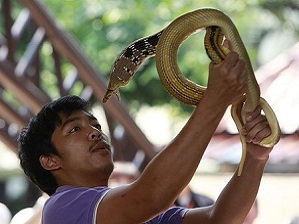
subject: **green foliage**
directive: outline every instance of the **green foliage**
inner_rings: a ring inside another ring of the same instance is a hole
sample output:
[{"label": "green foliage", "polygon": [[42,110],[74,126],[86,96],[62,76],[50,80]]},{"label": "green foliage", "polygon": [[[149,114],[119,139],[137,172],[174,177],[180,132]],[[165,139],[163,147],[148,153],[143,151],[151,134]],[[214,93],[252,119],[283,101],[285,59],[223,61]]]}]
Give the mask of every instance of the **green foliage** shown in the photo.
[{"label": "green foliage", "polygon": [[[201,1],[195,0],[167,0],[163,1],[157,0],[69,0],[62,1],[53,0],[44,0],[44,3],[57,19],[78,41],[81,47],[99,70],[109,78],[109,73],[116,56],[129,44],[139,38],[156,33],[165,27],[174,19],[182,14],[195,9],[205,7],[219,8],[231,17],[238,29],[250,55],[252,63],[255,69],[288,47],[295,43],[298,38],[299,23],[297,18],[299,6],[295,1],[277,1],[255,0],[251,1],[233,0],[205,0]],[[183,105],[171,97],[162,86],[157,74],[154,59],[150,59],[141,68],[126,87],[121,88],[122,99],[130,106],[138,108],[143,104],[156,105],[171,103],[181,111],[191,111],[192,107]],[[203,34],[192,35],[179,49],[178,62],[181,70],[188,78],[202,85],[207,85],[208,61],[203,46]],[[275,40],[279,36],[279,43],[285,43],[280,47]]]}]

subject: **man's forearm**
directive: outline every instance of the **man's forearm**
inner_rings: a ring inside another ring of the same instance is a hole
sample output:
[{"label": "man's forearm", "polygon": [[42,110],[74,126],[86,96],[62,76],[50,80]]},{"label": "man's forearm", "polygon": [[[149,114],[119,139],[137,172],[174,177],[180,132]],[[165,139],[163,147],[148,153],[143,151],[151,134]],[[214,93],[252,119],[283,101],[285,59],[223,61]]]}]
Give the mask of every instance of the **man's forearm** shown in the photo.
[{"label": "man's forearm", "polygon": [[218,125],[226,109],[226,105],[221,105],[204,98],[200,105],[195,110],[193,114],[182,130],[177,136],[165,149],[161,151],[157,157],[153,159],[144,172],[142,179],[151,180],[150,183],[151,187],[155,188],[155,193],[159,199],[163,194],[163,198],[168,204],[164,206],[170,205],[179,193],[188,183],[191,179],[214,132]]},{"label": "man's forearm", "polygon": [[211,217],[212,217],[211,223],[234,224],[234,223],[239,224],[243,223],[244,220],[252,206],[257,195],[260,183],[263,173],[266,161],[260,161],[248,154],[245,161],[243,171],[241,176],[239,176],[235,173],[230,181],[223,190],[215,203]]}]

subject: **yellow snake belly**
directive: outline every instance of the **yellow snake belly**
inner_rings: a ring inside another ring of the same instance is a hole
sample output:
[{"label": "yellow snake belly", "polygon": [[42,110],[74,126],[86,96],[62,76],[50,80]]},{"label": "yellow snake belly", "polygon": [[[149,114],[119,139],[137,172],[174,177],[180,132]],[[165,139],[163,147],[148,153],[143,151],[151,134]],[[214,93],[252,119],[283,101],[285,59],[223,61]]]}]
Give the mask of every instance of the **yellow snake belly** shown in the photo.
[{"label": "yellow snake belly", "polygon": [[[216,63],[221,63],[229,51],[222,45],[224,37],[230,41],[232,50],[238,53],[240,58],[245,62],[245,68],[247,71],[247,81],[248,87],[245,96],[237,103],[232,106],[231,113],[239,132],[240,133],[245,122],[244,118],[247,112],[251,112],[259,105],[261,105],[272,131],[271,135],[262,140],[261,145],[267,147],[271,147],[279,141],[280,137],[280,130],[278,122],[274,112],[265,100],[260,97],[260,92],[248,54],[240,36],[235,26],[228,16],[219,10],[207,8],[203,8],[184,14],[173,21],[163,30],[151,36],[143,38],[134,42],[124,49],[117,58],[113,66],[111,73],[107,91],[102,101],[106,102],[114,92],[119,98],[119,87],[126,85],[138,69],[141,63],[149,57],[156,56],[156,65],[159,76],[164,86],[170,94],[180,101],[190,105],[197,105],[201,99],[205,91],[206,87],[201,86],[186,78],[180,70],[177,61],[177,55],[179,47],[185,39],[192,34],[201,30],[206,29],[205,46],[208,56]],[[242,145],[242,155],[239,167],[238,175],[241,175],[246,154],[246,139],[241,133],[240,137]],[[242,111],[237,111],[238,104],[243,104]]]}]

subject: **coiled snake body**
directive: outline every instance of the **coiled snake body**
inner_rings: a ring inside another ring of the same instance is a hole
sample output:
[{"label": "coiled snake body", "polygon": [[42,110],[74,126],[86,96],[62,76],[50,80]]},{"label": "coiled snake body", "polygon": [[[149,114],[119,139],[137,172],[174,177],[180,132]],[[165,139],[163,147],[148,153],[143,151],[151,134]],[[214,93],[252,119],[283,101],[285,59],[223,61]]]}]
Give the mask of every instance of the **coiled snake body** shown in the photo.
[{"label": "coiled snake body", "polygon": [[[121,52],[114,63],[111,73],[107,91],[102,102],[106,102],[114,92],[119,97],[119,87],[126,85],[130,80],[144,60],[152,56],[156,56],[157,71],[163,84],[170,94],[179,100],[187,104],[193,105],[197,105],[202,97],[206,88],[199,85],[185,78],[182,74],[177,63],[177,55],[178,49],[182,42],[192,34],[202,29],[206,29],[205,46],[208,56],[216,63],[221,63],[229,50],[222,45],[224,36],[230,41],[232,50],[238,53],[240,58],[245,62],[245,68],[247,71],[247,81],[248,87],[245,96],[237,103],[232,106],[231,113],[239,132],[240,133],[243,125],[246,113],[251,112],[260,104],[267,118],[272,132],[271,135],[262,140],[260,145],[267,147],[271,147],[279,141],[280,135],[280,128],[276,117],[273,111],[266,101],[260,97],[260,90],[254,75],[250,60],[244,45],[236,28],[230,18],[220,11],[215,9],[203,8],[184,14],[173,21],[163,30],[151,36],[140,39],[132,43]],[[241,175],[246,154],[246,142],[244,137],[241,133],[240,137],[242,145],[242,155],[239,167],[238,175]],[[244,104],[241,111],[238,111],[238,104]]]}]

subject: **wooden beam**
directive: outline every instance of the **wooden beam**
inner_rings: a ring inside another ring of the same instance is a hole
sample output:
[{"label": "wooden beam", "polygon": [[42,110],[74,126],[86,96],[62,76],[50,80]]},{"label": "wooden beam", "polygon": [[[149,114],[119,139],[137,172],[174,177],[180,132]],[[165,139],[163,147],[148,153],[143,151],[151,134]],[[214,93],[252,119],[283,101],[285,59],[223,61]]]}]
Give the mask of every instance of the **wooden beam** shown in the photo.
[{"label": "wooden beam", "polygon": [[[33,19],[37,24],[45,29],[47,37],[58,51],[72,62],[78,69],[80,78],[87,85],[91,86],[97,99],[98,99],[100,103],[106,91],[107,81],[102,74],[98,72],[87,58],[88,58],[83,52],[76,41],[64,30],[56,22],[53,17],[39,1],[35,0],[20,0],[30,11]],[[153,146],[136,124],[130,115],[127,109],[123,103],[118,101],[114,96],[108,103],[107,103],[102,106],[116,119],[123,125],[136,142],[145,152],[148,157],[152,158],[156,153]]]}]

